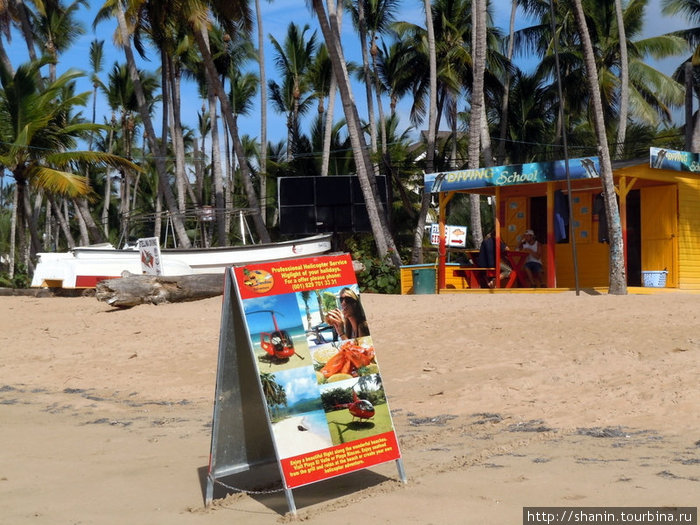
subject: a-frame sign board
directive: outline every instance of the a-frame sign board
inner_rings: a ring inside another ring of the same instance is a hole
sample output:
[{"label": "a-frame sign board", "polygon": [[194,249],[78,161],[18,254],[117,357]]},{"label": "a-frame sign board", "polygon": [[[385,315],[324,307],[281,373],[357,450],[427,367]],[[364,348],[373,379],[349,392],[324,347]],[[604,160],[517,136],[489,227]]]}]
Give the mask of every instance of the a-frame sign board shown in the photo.
[{"label": "a-frame sign board", "polygon": [[255,264],[227,269],[225,280],[210,458],[206,497],[207,504],[213,500],[214,486],[221,479],[235,474],[249,486],[282,483],[291,513],[297,513],[291,489],[389,461],[396,461],[400,479],[405,482],[403,465],[369,328],[361,302],[351,259],[347,254]]}]

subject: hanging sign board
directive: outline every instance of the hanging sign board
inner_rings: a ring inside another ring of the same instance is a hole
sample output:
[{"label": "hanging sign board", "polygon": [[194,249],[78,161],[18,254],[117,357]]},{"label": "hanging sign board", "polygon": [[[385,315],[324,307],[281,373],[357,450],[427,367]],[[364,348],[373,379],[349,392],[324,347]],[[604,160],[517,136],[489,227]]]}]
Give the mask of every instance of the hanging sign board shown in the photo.
[{"label": "hanging sign board", "polygon": [[232,268],[227,271],[219,355],[219,367],[215,400],[209,485],[219,477],[244,470],[260,462],[276,461],[291,510],[295,511],[290,489],[394,460],[403,481],[403,466],[369,327],[367,323],[351,259],[347,254],[255,264]]},{"label": "hanging sign board", "polygon": [[142,238],[138,239],[137,244],[139,249],[140,255],[142,274],[151,275],[162,275],[161,257],[158,237],[153,237],[151,238]]},{"label": "hanging sign board", "polygon": [[662,148],[652,147],[650,150],[650,167],[656,169],[661,169],[685,172],[700,172],[700,154],[684,151],[679,151]]},{"label": "hanging sign board", "polygon": [[475,189],[480,188],[566,180],[568,163],[568,171],[570,179],[600,178],[600,166],[598,156],[566,160],[562,160],[471,169],[425,174],[424,178],[425,192],[433,193]]},{"label": "hanging sign board", "polygon": [[[466,246],[467,228],[466,226],[445,225],[446,242],[446,246],[451,247],[459,247],[463,248]],[[431,244],[435,245],[439,245],[439,224],[437,223],[431,224],[430,239]]]}]

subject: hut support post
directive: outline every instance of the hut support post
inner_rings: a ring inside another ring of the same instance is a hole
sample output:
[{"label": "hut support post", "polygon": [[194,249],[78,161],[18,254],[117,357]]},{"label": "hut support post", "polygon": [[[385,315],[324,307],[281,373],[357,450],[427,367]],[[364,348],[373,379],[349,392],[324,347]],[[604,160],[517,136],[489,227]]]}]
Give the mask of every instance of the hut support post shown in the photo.
[{"label": "hut support post", "polygon": [[547,218],[547,235],[546,248],[547,270],[547,288],[556,288],[556,246],[554,226],[554,191],[555,193],[554,183],[548,182],[546,186]]}]

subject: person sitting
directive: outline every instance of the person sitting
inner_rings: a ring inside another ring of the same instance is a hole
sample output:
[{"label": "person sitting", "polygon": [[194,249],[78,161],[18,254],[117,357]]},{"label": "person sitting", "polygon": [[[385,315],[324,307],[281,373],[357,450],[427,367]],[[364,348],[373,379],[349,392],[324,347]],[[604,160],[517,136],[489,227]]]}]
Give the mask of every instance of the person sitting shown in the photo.
[{"label": "person sitting", "polygon": [[[495,229],[492,229],[481,244],[479,256],[479,264],[485,268],[496,268],[496,262],[495,245],[496,234]],[[512,270],[508,264],[504,262],[504,256],[507,249],[508,249],[504,242],[501,239],[500,246],[501,259],[500,264],[500,272],[499,277],[501,281],[508,278],[511,274]],[[488,281],[488,288],[495,288],[495,277],[491,277]]]},{"label": "person sitting", "polygon": [[542,254],[542,245],[536,240],[533,229],[527,229],[519,244],[519,249],[528,253],[524,268],[528,279],[532,287],[544,287],[542,275],[543,275]]}]

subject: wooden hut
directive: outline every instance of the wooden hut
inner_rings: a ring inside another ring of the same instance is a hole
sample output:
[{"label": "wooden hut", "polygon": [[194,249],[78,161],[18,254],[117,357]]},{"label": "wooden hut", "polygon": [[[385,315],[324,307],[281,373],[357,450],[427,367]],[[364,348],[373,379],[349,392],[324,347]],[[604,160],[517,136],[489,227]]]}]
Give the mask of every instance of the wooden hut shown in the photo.
[{"label": "wooden hut", "polygon": [[[544,265],[549,288],[575,288],[577,267],[579,288],[607,287],[609,283],[609,245],[607,241],[607,227],[597,158],[573,159],[568,162],[569,179],[565,176],[567,163],[560,161],[426,175],[426,190],[439,194],[441,230],[445,219],[445,207],[456,192],[490,194],[497,200],[497,233],[510,248],[515,247],[524,230],[532,229],[545,247]],[[642,286],[651,277],[662,275],[665,279],[665,287],[700,291],[700,161],[697,154],[652,148],[649,160],[615,163],[613,168],[625,249],[625,261],[629,286]],[[452,282],[445,273],[445,247],[440,245],[438,261],[438,289],[445,289],[445,283]],[[574,266],[574,244],[577,264]]]}]

